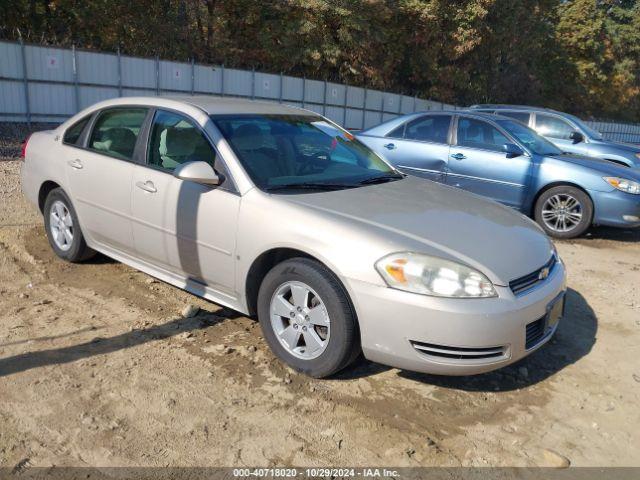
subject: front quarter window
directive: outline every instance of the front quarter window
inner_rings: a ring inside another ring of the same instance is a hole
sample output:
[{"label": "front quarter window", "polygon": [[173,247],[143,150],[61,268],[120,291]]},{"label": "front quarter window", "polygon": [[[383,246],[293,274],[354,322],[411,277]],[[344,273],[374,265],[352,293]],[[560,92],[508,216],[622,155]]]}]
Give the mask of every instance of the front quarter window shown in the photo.
[{"label": "front quarter window", "polygon": [[312,115],[288,115],[245,114],[241,115],[213,115],[212,119],[234,151],[240,162],[258,188],[265,190],[289,186],[332,186],[355,187],[368,180],[386,175],[399,175],[375,153],[349,133],[335,126],[321,117]]}]

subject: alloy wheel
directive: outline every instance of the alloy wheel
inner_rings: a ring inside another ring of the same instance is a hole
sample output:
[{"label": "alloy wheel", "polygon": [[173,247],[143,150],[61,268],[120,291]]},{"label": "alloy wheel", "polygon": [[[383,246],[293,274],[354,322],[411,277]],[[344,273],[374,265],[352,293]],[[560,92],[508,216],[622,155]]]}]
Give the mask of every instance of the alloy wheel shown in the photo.
[{"label": "alloy wheel", "polygon": [[576,228],[581,221],[583,216],[583,207],[579,200],[568,194],[563,193],[551,196],[545,202],[542,208],[542,218],[546,226],[550,229],[557,232],[568,232]]},{"label": "alloy wheel", "polygon": [[73,221],[71,213],[67,206],[61,200],[57,200],[51,205],[50,214],[50,228],[52,237],[57,247],[63,251],[67,251],[72,247],[74,230]]},{"label": "alloy wheel", "polygon": [[291,355],[305,360],[309,360],[319,357],[325,350],[329,342],[330,332],[330,319],[326,308],[320,296],[309,286],[299,281],[289,281],[278,287],[272,297],[270,305],[270,315],[271,325],[280,343]]}]

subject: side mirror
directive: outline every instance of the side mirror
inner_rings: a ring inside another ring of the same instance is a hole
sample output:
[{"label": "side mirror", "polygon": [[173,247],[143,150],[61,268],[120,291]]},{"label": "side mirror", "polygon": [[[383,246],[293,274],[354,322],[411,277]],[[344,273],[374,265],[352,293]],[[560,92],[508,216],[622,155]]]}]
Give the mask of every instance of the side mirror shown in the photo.
[{"label": "side mirror", "polygon": [[573,142],[574,143],[579,143],[583,141],[584,141],[584,135],[581,133],[577,131],[574,131],[570,133],[569,137]]},{"label": "side mirror", "polygon": [[507,143],[503,145],[503,150],[506,154],[508,158],[511,158],[520,156],[524,155],[525,152],[518,145],[511,143]]},{"label": "side mirror", "polygon": [[188,162],[178,165],[174,170],[173,175],[179,179],[186,180],[205,185],[220,185],[220,178],[209,164],[203,161],[191,161],[193,162]]}]

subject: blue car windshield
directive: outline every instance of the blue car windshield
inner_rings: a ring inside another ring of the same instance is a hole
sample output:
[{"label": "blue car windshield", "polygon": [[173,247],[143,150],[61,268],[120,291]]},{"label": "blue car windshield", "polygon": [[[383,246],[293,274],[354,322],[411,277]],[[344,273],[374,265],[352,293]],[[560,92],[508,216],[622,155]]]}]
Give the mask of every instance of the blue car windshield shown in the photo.
[{"label": "blue car windshield", "polygon": [[586,133],[589,138],[596,140],[602,140],[603,138],[601,133],[591,128],[587,125],[579,118],[569,114],[565,114],[568,117],[582,129]]},{"label": "blue car windshield", "polygon": [[536,154],[549,156],[562,154],[562,151],[552,143],[544,138],[528,127],[517,121],[500,119],[495,121],[517,140],[532,152]]},{"label": "blue car windshield", "polygon": [[263,190],[283,190],[287,188],[327,188],[355,187],[368,184],[399,179],[404,177],[391,167],[375,153],[349,133],[318,116],[311,115],[261,114],[236,114],[230,115],[211,115],[212,120],[226,139],[254,183]]}]

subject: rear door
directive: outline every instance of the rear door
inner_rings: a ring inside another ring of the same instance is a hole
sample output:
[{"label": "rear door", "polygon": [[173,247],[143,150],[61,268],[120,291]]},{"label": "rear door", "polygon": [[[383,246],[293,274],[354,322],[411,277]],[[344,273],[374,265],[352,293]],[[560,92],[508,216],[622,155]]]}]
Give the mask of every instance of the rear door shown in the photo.
[{"label": "rear door", "polygon": [[427,114],[409,121],[398,127],[384,137],[365,137],[361,139],[379,153],[383,155],[393,165],[407,173],[440,182],[444,182],[449,151],[449,138],[452,115],[448,114]]},{"label": "rear door", "polygon": [[87,236],[100,245],[125,253],[131,253],[133,248],[131,224],[131,182],[134,166],[139,150],[140,132],[149,110],[141,107],[115,107],[102,110],[95,116],[83,148],[71,148],[67,156],[67,167],[71,198],[78,213],[82,230]]},{"label": "rear door", "polygon": [[473,192],[493,199],[514,208],[521,208],[525,199],[527,181],[530,175],[531,158],[527,155],[510,158],[502,151],[504,143],[514,143],[505,133],[490,122],[477,118],[458,116],[456,126],[447,175],[447,184]]},{"label": "rear door", "polygon": [[[206,285],[221,293],[234,296],[235,266],[234,256],[240,197],[234,190],[232,182],[217,153],[197,124],[191,119],[177,112],[162,110],[156,110],[149,129],[146,164],[135,166],[133,175],[132,206],[133,234],[135,249],[138,256],[157,267],[187,279],[191,288]],[[174,177],[173,171],[177,165],[193,161],[204,161],[211,164],[224,181],[218,187],[207,186]]]}]

